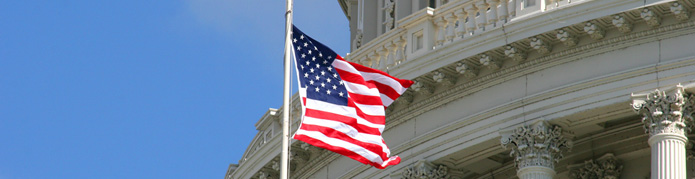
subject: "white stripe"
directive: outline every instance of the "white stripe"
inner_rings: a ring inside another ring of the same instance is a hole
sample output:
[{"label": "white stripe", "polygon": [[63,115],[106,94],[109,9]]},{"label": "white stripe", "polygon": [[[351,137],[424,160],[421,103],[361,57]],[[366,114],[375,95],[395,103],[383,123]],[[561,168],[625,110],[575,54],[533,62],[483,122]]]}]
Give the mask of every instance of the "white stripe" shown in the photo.
[{"label": "white stripe", "polygon": [[341,70],[356,74],[360,74],[361,73],[346,61],[340,60],[333,60],[335,61],[331,64],[337,69],[341,69]]},{"label": "white stripe", "polygon": [[369,96],[376,96],[378,97],[380,93],[379,92],[377,88],[370,88],[362,84],[354,83],[346,81],[343,81],[348,92],[353,93]]},{"label": "white stripe", "polygon": [[303,124],[315,125],[334,129],[335,130],[345,134],[356,140],[367,143],[375,144],[380,146],[384,149],[388,149],[382,141],[382,137],[379,135],[374,135],[365,133],[361,133],[351,126],[347,124],[341,122],[310,117],[305,117]]},{"label": "white stripe", "polygon": [[388,106],[393,103],[394,99],[393,101],[391,98],[384,94],[380,93],[380,97],[382,101],[383,106]]},{"label": "white stripe", "polygon": [[356,106],[364,113],[368,115],[375,116],[385,116],[385,110],[383,105],[368,105],[355,103]]},{"label": "white stripe", "polygon": [[383,164],[383,160],[381,159],[380,155],[374,153],[358,145],[338,139],[329,137],[320,132],[312,131],[298,130],[296,135],[304,135],[321,141],[329,145],[340,147],[352,151],[368,160],[379,164]]},{"label": "white stripe", "polygon": [[401,84],[401,83],[391,78],[378,73],[360,72],[362,73],[360,73],[365,80],[365,81],[369,81],[372,80],[388,86],[395,90],[398,94],[402,94],[408,88],[404,88]]},{"label": "white stripe", "polygon": [[307,98],[306,101],[307,105],[306,108],[327,112],[354,118],[356,119],[358,124],[361,124],[369,127],[376,128],[383,132],[384,124],[375,124],[368,121],[356,115],[356,111],[353,107],[338,105],[321,101],[319,100],[315,100]]}]

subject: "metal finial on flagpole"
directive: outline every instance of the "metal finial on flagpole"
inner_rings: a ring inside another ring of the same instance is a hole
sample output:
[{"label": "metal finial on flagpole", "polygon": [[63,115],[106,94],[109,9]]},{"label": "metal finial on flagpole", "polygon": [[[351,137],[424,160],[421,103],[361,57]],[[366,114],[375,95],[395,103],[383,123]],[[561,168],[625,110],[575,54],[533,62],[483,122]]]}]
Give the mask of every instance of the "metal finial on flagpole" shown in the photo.
[{"label": "metal finial on flagpole", "polygon": [[290,59],[291,42],[292,20],[292,8],[293,3],[292,0],[286,0],[286,6],[287,10],[285,14],[286,22],[286,26],[284,54],[284,78],[283,111],[283,116],[282,120],[283,124],[282,142],[281,163],[280,179],[289,179],[289,144],[290,122],[289,118],[290,104],[290,67],[291,63]]}]

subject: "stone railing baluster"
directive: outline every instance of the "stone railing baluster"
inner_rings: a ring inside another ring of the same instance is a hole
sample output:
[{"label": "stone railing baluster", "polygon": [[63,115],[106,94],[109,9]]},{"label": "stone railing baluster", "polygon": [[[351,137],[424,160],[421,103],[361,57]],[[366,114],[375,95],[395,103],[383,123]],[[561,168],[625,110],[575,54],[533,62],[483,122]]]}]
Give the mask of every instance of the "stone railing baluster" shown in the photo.
[{"label": "stone railing baluster", "polygon": [[484,1],[486,0],[479,0],[477,1],[476,1],[475,5],[479,12],[477,23],[478,28],[481,32],[484,31],[485,31],[485,27],[487,24],[487,14],[488,4]]},{"label": "stone railing baluster", "polygon": [[473,4],[469,4],[464,7],[464,8],[466,12],[468,17],[467,16],[468,21],[466,24],[466,29],[469,36],[471,36],[475,34],[476,24],[476,15],[478,11],[478,10]]},{"label": "stone railing baluster", "polygon": [[456,29],[456,36],[459,38],[463,38],[466,32],[465,23],[466,16],[467,16],[464,10],[462,9],[460,9],[455,11],[455,14],[457,18],[458,22],[458,26]]}]

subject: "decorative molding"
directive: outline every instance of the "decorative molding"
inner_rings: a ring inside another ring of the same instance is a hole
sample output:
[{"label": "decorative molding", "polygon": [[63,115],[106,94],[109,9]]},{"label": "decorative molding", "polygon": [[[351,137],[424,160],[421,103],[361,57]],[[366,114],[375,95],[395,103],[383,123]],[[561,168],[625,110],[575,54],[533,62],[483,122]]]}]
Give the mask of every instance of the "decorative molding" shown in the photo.
[{"label": "decorative molding", "polygon": [[453,77],[442,72],[438,70],[439,71],[436,71],[432,72],[432,78],[435,82],[440,83],[441,83],[447,86],[452,85],[456,83],[456,78]]},{"label": "decorative molding", "polygon": [[571,47],[575,46],[578,42],[578,40],[575,35],[571,34],[568,30],[564,29],[558,29],[556,34],[556,38],[565,44],[566,46]]},{"label": "decorative molding", "polygon": [[595,24],[596,23],[590,22],[586,22],[584,27],[583,29],[591,38],[595,40],[599,40],[605,37],[605,31],[600,27]]},{"label": "decorative molding", "polygon": [[603,156],[595,160],[586,160],[582,166],[578,168],[571,170],[570,174],[572,178],[579,179],[619,179],[623,168],[622,164],[617,157],[615,157],[612,153],[608,153]]},{"label": "decorative molding", "polygon": [[632,94],[632,109],[643,116],[642,121],[644,124],[645,132],[649,133],[650,137],[659,134],[671,134],[684,135],[691,130],[694,120],[692,115],[695,111],[692,106],[695,105],[695,95],[685,93],[683,86],[679,84],[673,89],[665,91],[656,90],[647,94]]},{"label": "decorative molding", "polygon": [[383,24],[386,28],[387,31],[393,29],[394,25],[394,16],[393,18],[395,2],[392,1],[394,0],[386,0],[383,8],[382,9],[385,13],[385,19],[383,23]]},{"label": "decorative molding", "polygon": [[508,45],[504,46],[504,55],[518,62],[522,62],[526,60],[526,53],[511,45]]},{"label": "decorative molding", "polygon": [[447,179],[451,177],[449,174],[449,168],[443,165],[436,165],[424,160],[420,160],[413,164],[407,167],[400,172],[401,177],[404,179]]},{"label": "decorative molding", "polygon": [[351,51],[354,51],[358,49],[362,46],[362,43],[363,33],[361,29],[357,29],[356,32],[355,38],[354,38],[352,43],[353,47],[353,50]]},{"label": "decorative molding", "polygon": [[478,68],[471,65],[467,64],[463,62],[458,62],[456,66],[456,71],[461,74],[465,77],[470,78],[476,77],[478,73]]},{"label": "decorative molding", "polygon": [[487,54],[484,53],[479,56],[479,62],[484,66],[485,66],[490,69],[495,70],[501,68],[502,64],[502,62],[493,58],[493,57]]},{"label": "decorative molding", "polygon": [[632,23],[631,23],[625,19],[625,17],[621,15],[614,15],[611,22],[620,32],[624,33],[628,33],[632,31],[632,27],[633,27]]},{"label": "decorative molding", "polygon": [[415,81],[415,82],[410,88],[414,90],[416,92],[427,95],[428,94],[432,94],[434,91],[434,87],[433,89],[432,85],[419,81]]},{"label": "decorative molding", "polygon": [[543,119],[539,119],[539,120],[530,125],[525,125],[517,128],[512,131],[503,132],[501,140],[502,147],[506,149],[511,149],[510,156],[515,158],[515,165],[518,171],[526,167],[534,167],[539,166],[554,169],[554,163],[556,163],[563,158],[563,152],[570,150],[572,147],[572,142],[566,138],[571,136],[571,134],[565,131],[559,126],[550,124]]},{"label": "decorative molding", "polygon": [[680,2],[676,1],[671,3],[670,10],[675,16],[678,19],[682,21],[688,20],[689,18],[690,13],[689,12]]},{"label": "decorative molding", "polygon": [[661,23],[661,19],[655,12],[648,8],[643,8],[641,11],[640,16],[648,25],[652,27],[656,27],[660,25]]},{"label": "decorative molding", "polygon": [[538,37],[531,37],[530,39],[529,37],[530,43],[530,47],[537,50],[539,54],[548,54],[551,52],[552,48],[550,45],[540,38]]}]

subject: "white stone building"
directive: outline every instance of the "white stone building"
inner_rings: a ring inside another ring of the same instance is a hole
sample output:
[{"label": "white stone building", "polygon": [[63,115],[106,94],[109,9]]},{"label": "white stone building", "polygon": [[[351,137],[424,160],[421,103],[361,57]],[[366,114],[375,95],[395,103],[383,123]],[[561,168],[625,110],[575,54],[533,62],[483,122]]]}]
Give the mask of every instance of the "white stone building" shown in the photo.
[{"label": "white stone building", "polygon": [[[388,109],[384,137],[393,154],[403,158],[401,164],[380,170],[328,151],[316,148],[296,140],[292,142],[291,178],[573,178],[676,179],[695,178],[693,119],[695,102],[695,0],[372,0],[338,0],[350,23],[352,51],[345,59],[385,71],[397,77],[418,81]],[[270,109],[256,124],[258,132],[239,163],[231,165],[224,178],[278,178],[281,140],[280,110]],[[299,103],[292,104],[293,130],[298,127]]]}]

